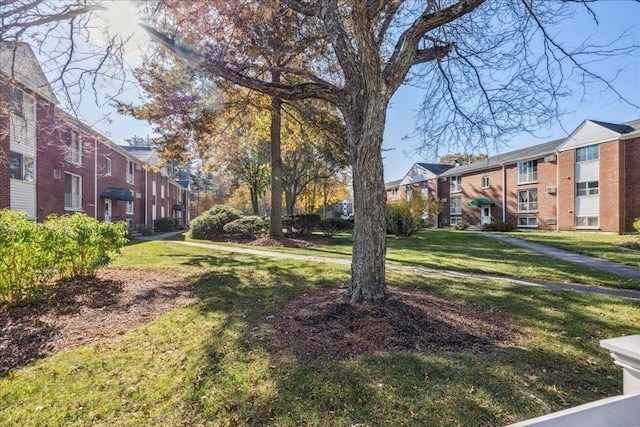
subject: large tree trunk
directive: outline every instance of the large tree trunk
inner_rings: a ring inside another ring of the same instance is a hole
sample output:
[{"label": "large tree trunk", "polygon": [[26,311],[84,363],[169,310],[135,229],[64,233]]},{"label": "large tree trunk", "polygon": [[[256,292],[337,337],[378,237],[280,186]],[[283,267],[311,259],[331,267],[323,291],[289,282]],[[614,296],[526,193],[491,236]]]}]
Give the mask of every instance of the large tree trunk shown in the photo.
[{"label": "large tree trunk", "polygon": [[[281,101],[279,97],[272,97],[271,114],[271,210],[269,236],[274,237],[283,237],[282,216],[282,170],[281,147]],[[272,71],[272,80],[275,84],[280,82],[280,75],[278,71]]]},{"label": "large tree trunk", "polygon": [[386,235],[386,197],[381,149],[384,129],[387,101],[373,98],[361,114],[350,118],[360,123],[352,123],[348,137],[351,150],[351,161],[353,170],[354,222],[354,240],[351,271],[352,275],[349,287],[349,294],[352,302],[374,302],[386,299],[388,295],[385,280]]}]

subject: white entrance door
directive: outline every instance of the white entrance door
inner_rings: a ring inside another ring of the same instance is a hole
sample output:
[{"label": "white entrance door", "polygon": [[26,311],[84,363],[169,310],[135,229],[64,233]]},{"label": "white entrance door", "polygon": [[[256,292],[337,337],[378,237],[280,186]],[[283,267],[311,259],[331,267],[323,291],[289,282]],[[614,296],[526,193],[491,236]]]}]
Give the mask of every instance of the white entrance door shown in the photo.
[{"label": "white entrance door", "polygon": [[482,206],[481,209],[481,225],[488,224],[492,223],[491,222],[491,210],[489,206]]},{"label": "white entrance door", "polygon": [[109,199],[105,199],[105,210],[104,221],[107,222],[111,222],[112,216],[112,201]]}]

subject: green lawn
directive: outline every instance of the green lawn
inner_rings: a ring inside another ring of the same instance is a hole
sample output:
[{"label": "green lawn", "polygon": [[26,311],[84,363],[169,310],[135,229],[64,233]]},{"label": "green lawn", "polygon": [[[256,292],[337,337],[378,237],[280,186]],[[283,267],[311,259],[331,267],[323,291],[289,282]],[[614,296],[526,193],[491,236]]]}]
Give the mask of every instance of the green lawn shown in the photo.
[{"label": "green lawn", "polygon": [[[442,229],[422,230],[416,237],[409,239],[398,239],[390,235],[387,240],[387,262],[391,264],[412,265],[444,270],[463,271],[509,277],[566,283],[575,283],[632,289],[640,289],[640,281],[625,278],[556,259],[527,249],[518,247],[486,237],[480,234]],[[335,238],[333,244],[315,246],[305,249],[281,247],[262,248],[269,251],[303,254],[324,257],[332,257],[347,258],[351,257],[352,240],[350,234],[343,234]],[[187,236],[179,236],[175,239],[207,243],[207,241],[191,239]],[[233,244],[222,242],[210,242],[214,244],[233,246]],[[637,257],[640,252],[626,249]],[[526,233],[513,233],[509,236],[519,236]],[[254,246],[236,245],[258,249]]]},{"label": "green lawn", "polygon": [[640,319],[640,304],[626,300],[511,286],[489,281],[463,280],[396,273],[389,275],[389,284],[445,296],[454,296],[494,310],[529,331],[529,337],[516,345],[484,354],[457,352],[371,354],[340,362],[321,360],[304,361],[268,352],[255,336],[259,326],[285,302],[310,289],[338,286],[347,279],[349,270],[345,267],[249,257],[159,242],[147,242],[126,247],[115,266],[187,269],[197,286],[197,301],[188,307],[178,309],[121,337],[49,357],[0,378],[0,425],[79,425],[169,425],[316,425],[320,426],[387,425],[487,426],[504,424],[621,393],[621,373],[598,340],[636,333]]},{"label": "green lawn", "polygon": [[640,243],[640,236],[636,235],[621,235],[597,233],[585,232],[519,232],[517,233],[510,233],[509,236],[523,239],[529,241],[547,245],[577,253],[583,254],[607,260],[618,263],[640,267],[640,250],[627,248],[621,244]]}]

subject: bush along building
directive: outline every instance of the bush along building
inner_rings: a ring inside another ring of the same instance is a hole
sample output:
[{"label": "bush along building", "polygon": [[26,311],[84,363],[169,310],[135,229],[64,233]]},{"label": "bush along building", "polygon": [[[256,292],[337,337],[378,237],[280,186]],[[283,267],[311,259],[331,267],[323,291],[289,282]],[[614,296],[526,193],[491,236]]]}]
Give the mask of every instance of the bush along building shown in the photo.
[{"label": "bush along building", "polygon": [[149,148],[120,146],[57,107],[57,99],[30,47],[26,43],[15,46],[5,45],[0,47],[0,207],[26,212],[30,219],[41,221],[51,214],[63,215],[74,212],[82,212],[101,221],[126,221],[128,228],[149,227],[160,217],[174,217],[187,225],[189,217],[189,181],[176,181],[169,177],[166,168],[159,167],[159,160]]},{"label": "bush along building", "polygon": [[440,165],[416,163],[402,180],[387,183],[387,200],[391,202],[408,197],[411,187],[419,188],[423,196],[433,196],[444,200],[444,210],[434,221],[433,226],[451,226],[462,222],[479,227],[488,223],[507,222],[517,228],[556,231],[589,230],[622,233],[634,231],[631,223],[640,216],[640,120],[617,124],[586,120],[566,138],[482,159],[463,165]]}]

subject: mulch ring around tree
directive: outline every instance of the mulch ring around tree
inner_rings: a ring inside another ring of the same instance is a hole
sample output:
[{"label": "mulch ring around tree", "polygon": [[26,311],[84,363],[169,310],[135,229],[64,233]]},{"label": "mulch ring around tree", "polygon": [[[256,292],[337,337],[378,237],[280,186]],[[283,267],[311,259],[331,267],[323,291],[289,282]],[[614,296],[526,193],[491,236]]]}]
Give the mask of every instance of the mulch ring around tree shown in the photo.
[{"label": "mulch ring around tree", "polygon": [[308,292],[290,302],[268,318],[262,328],[261,341],[273,352],[303,359],[324,358],[335,360],[345,360],[364,354],[398,352],[463,352],[486,353],[497,348],[517,344],[526,334],[525,330],[511,323],[504,315],[487,307],[473,304],[460,299],[430,294],[422,291],[391,288],[392,296],[385,304],[351,304],[343,289],[321,289]]},{"label": "mulch ring around tree", "polygon": [[142,269],[104,269],[94,278],[85,278],[60,281],[48,289],[38,303],[28,306],[0,305],[0,377],[12,370],[57,352],[86,345],[101,339],[117,337],[142,324],[146,323],[175,308],[184,306],[194,300],[195,286],[174,270],[169,271]]}]

